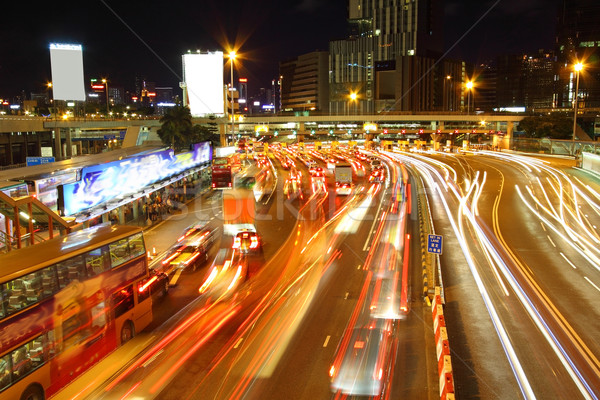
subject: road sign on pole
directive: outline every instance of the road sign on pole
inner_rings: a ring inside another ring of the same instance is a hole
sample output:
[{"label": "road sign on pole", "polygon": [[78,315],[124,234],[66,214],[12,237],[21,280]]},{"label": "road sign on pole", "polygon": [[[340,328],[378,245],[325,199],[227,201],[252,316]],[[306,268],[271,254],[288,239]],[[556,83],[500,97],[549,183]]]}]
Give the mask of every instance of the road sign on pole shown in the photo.
[{"label": "road sign on pole", "polygon": [[429,253],[438,254],[442,254],[442,247],[443,239],[442,235],[437,235],[429,234],[428,237],[428,242],[427,249]]}]

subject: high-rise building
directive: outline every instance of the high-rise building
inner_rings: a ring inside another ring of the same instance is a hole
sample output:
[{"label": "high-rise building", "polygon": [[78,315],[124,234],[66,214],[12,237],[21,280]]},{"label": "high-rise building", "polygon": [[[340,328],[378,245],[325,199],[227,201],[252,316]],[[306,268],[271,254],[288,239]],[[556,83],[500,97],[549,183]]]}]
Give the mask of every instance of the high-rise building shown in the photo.
[{"label": "high-rise building", "polygon": [[563,0],[560,5],[557,21],[556,50],[558,65],[558,79],[557,102],[558,107],[569,108],[573,106],[576,84],[576,73],[573,67],[575,63],[582,62],[584,67],[580,74],[578,97],[578,105],[581,110],[600,107],[600,31],[598,23],[600,19],[600,2],[596,0]]},{"label": "high-rise building", "polygon": [[249,97],[248,96],[248,78],[238,78],[239,86],[239,96],[238,100],[240,113],[245,114],[249,113],[248,102]]},{"label": "high-rise building", "polygon": [[320,111],[327,112],[329,107],[328,68],[328,52],[324,51],[316,51],[299,56],[294,59],[283,62],[279,65],[281,85],[281,106],[283,111]]},{"label": "high-rise building", "polygon": [[[411,109],[428,109],[434,107],[435,81],[433,63],[442,53],[442,27],[438,0],[387,0],[383,1],[363,0],[349,0],[349,20],[351,35],[347,39],[330,42],[329,80],[330,88],[330,112],[341,114],[347,110],[351,93],[356,93],[356,104],[352,106],[360,112],[376,112],[376,92],[388,97],[391,90],[380,85],[376,90],[376,67],[381,62],[394,62],[398,70],[396,77],[410,77],[419,79],[405,89],[428,97],[419,100],[416,104],[409,102]],[[386,98],[381,99],[395,110],[403,109],[407,102],[398,98],[397,89],[393,104]],[[404,99],[411,98],[417,99],[410,93],[404,92],[399,96]],[[382,74],[381,77],[390,78],[390,74]],[[404,106],[398,105],[404,102]]]},{"label": "high-rise building", "polygon": [[497,108],[524,107],[528,110],[556,108],[556,88],[555,81],[556,59],[553,52],[539,50],[536,54],[515,54],[498,56],[496,60],[497,70],[496,97]]},{"label": "high-rise building", "polygon": [[473,90],[471,97],[470,111],[474,112],[479,111],[491,111],[497,107],[497,67],[491,62],[478,65],[476,69],[477,72]]}]

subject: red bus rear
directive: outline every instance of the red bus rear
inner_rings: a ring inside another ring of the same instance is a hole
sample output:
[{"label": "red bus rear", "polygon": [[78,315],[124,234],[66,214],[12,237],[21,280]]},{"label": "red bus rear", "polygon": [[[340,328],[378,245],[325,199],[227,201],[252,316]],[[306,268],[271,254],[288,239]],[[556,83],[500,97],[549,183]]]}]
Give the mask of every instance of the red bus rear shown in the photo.
[{"label": "red bus rear", "polygon": [[241,162],[239,154],[235,153],[228,156],[213,159],[212,170],[212,189],[231,189],[233,186],[233,175],[241,169]]}]

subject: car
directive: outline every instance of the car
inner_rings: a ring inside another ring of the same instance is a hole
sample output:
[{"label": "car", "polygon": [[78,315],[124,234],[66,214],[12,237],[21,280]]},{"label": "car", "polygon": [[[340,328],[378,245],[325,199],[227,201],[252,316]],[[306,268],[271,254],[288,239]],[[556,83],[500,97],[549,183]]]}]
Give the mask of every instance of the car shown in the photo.
[{"label": "car", "polygon": [[374,169],[380,168],[382,165],[380,160],[376,158],[372,158],[370,162],[371,168]]},{"label": "car", "polygon": [[311,176],[315,176],[317,174],[323,174],[323,169],[320,167],[314,166],[309,169],[309,172]]},{"label": "car", "polygon": [[248,229],[244,229],[236,233],[232,247],[233,249],[238,251],[243,254],[247,254],[252,252],[256,252],[261,250],[261,243],[258,234],[254,231]]},{"label": "car", "polygon": [[216,239],[215,230],[208,227],[205,227],[199,230],[190,230],[189,236],[183,235],[167,252],[161,263],[162,272],[169,276],[175,273],[177,269],[184,269],[190,266],[194,270],[208,259],[208,252]]},{"label": "car", "polygon": [[393,324],[390,320],[378,319],[373,321],[367,326],[354,327],[348,334],[348,339],[341,342],[337,350],[336,362],[331,366],[329,373],[331,380],[331,387],[334,392],[340,392],[345,395],[362,396],[380,396],[391,370],[393,345]]},{"label": "car", "polygon": [[140,283],[139,292],[143,292],[148,289],[154,301],[159,298],[163,298],[167,295],[169,288],[169,277],[163,272],[157,269],[153,268],[149,268],[149,277],[144,280]]},{"label": "car", "polygon": [[374,183],[380,183],[384,181],[384,173],[383,169],[376,169],[378,170],[374,170],[369,177],[369,182]]},{"label": "car", "polygon": [[306,166],[309,170],[317,167],[317,163],[313,160],[307,159],[306,158],[305,163]]},{"label": "car", "polygon": [[352,191],[352,185],[349,183],[336,183],[336,194],[339,195],[350,195]]}]

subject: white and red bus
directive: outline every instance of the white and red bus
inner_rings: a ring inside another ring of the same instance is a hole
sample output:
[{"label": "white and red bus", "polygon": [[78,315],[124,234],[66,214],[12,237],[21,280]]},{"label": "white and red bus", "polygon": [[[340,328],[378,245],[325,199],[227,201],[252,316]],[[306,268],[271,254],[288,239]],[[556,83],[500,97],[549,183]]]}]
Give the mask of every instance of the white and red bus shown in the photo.
[{"label": "white and red bus", "polygon": [[233,177],[241,168],[241,163],[240,154],[234,153],[224,157],[214,158],[212,164],[212,189],[232,189],[233,183]]},{"label": "white and red bus", "polygon": [[0,399],[43,400],[53,395],[97,362],[148,325],[152,319],[152,304],[147,256],[141,229],[136,227],[100,225],[5,254],[0,256],[0,375]]}]

